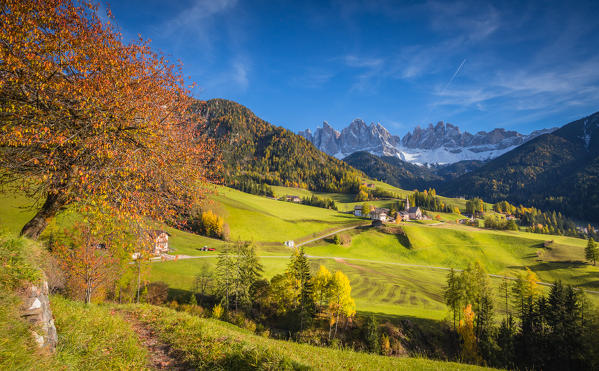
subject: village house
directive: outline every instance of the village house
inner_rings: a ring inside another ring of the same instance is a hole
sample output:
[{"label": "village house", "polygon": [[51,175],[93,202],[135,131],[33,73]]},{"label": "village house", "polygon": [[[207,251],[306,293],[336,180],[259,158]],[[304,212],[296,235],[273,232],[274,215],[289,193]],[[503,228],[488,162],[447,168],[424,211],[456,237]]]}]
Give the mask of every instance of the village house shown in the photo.
[{"label": "village house", "polygon": [[164,253],[169,253],[169,238],[170,234],[168,232],[161,230],[153,230],[148,232],[153,243],[152,250],[152,255],[160,255]]},{"label": "village house", "polygon": [[356,205],[354,208],[354,212],[353,212],[355,216],[361,217],[363,214],[363,206],[361,205]]},{"label": "village house", "polygon": [[409,212],[407,211],[399,211],[397,215],[397,218],[402,221],[409,221],[410,219]]},{"label": "village house", "polygon": [[287,195],[286,194],[285,199],[288,202],[301,203],[301,198],[299,196],[293,195]]},{"label": "village house", "polygon": [[389,210],[390,209],[384,208],[377,208],[371,212],[370,215],[370,219],[374,220],[378,220],[383,222],[387,221]]}]

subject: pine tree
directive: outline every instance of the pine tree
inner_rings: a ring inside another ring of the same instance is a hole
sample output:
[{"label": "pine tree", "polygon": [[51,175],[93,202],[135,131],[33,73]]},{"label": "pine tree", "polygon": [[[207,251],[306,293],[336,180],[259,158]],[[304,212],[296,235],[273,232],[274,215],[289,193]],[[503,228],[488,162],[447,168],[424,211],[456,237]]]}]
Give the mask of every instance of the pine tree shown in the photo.
[{"label": "pine tree", "polygon": [[447,286],[444,294],[446,303],[450,308],[453,313],[453,323],[454,331],[456,328],[456,316],[459,315],[461,299],[460,281],[460,277],[456,275],[454,270],[452,267],[447,278]]},{"label": "pine tree", "polygon": [[509,293],[508,295],[509,286],[508,281],[506,277],[503,277],[501,283],[499,287],[499,294],[503,297],[505,298],[505,313],[508,318],[510,316],[509,307]]},{"label": "pine tree", "polygon": [[218,257],[215,273],[215,277],[217,294],[220,298],[222,303],[224,303],[225,309],[229,310],[230,299],[234,292],[234,279],[236,272],[233,259],[227,248],[221,251]]},{"label": "pine tree", "polygon": [[509,315],[501,323],[497,336],[497,342],[500,350],[497,353],[497,361],[499,366],[508,369],[514,369],[515,355],[514,338],[515,334],[514,332],[515,326],[514,321],[511,315]]},{"label": "pine tree", "polygon": [[234,259],[235,273],[233,277],[234,287],[235,308],[236,310],[240,307],[247,307],[251,302],[250,290],[253,284],[260,279],[263,271],[263,267],[256,254],[255,249],[252,244],[239,242],[235,246],[236,257]]},{"label": "pine tree", "polygon": [[288,273],[298,282],[300,291],[299,305],[298,310],[300,318],[300,330],[303,329],[305,322],[309,322],[315,314],[315,309],[313,281],[311,276],[309,263],[302,246],[298,251],[295,251],[291,258],[288,268]]},{"label": "pine tree", "polygon": [[596,266],[596,261],[598,257],[599,253],[597,246],[593,238],[591,236],[588,241],[588,243],[585,249],[585,254],[586,260],[590,262],[592,261],[594,266],[595,264]]},{"label": "pine tree", "polygon": [[365,331],[365,338],[369,351],[376,354],[380,353],[380,342],[379,329],[377,321],[373,314],[367,318],[366,322]]}]

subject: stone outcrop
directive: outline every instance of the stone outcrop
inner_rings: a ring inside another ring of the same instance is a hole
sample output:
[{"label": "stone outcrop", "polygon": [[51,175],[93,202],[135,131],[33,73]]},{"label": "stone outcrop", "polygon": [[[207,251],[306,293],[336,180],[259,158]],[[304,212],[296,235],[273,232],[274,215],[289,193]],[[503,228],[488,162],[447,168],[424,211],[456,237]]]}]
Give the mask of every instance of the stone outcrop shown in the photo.
[{"label": "stone outcrop", "polygon": [[40,285],[31,285],[26,288],[21,313],[22,317],[34,325],[33,335],[40,348],[53,352],[57,344],[58,338],[50,305],[48,283],[44,279]]}]

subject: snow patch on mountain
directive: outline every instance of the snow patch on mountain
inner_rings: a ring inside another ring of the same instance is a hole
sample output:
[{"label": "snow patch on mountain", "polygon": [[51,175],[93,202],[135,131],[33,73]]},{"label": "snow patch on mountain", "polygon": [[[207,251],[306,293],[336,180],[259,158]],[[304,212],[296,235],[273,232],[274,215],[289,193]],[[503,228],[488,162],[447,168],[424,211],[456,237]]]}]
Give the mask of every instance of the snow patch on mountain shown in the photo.
[{"label": "snow patch on mountain", "polygon": [[340,132],[336,130],[325,121],[322,127],[317,128],[313,134],[310,129],[297,133],[310,141],[318,148],[328,154],[341,159],[355,152],[366,151],[379,156],[396,156],[405,161],[421,165],[428,164],[448,164],[466,160],[488,160],[499,156],[540,135],[552,132],[555,128],[535,131],[528,135],[502,129],[495,129],[489,132],[481,131],[475,134],[460,131],[458,127],[448,123],[440,122],[434,126],[431,124],[424,129],[419,126],[402,138],[393,135],[379,123],[367,125],[362,119],[356,119]]}]

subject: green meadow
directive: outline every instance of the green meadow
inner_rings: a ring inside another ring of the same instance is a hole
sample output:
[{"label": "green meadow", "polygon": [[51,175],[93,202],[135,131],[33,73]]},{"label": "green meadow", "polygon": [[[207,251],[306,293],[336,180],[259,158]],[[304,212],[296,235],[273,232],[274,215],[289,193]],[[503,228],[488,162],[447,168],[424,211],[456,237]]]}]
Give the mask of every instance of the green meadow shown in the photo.
[{"label": "green meadow", "polygon": [[219,186],[218,193],[212,196],[206,207],[211,208],[224,217],[231,230],[231,240],[242,240],[259,242],[277,242],[281,244],[285,241],[315,234],[324,230],[337,227],[341,228],[345,225],[353,223],[359,220],[352,215],[340,213],[336,211],[265,198],[248,194],[235,190]]},{"label": "green meadow", "polygon": [[[334,245],[330,239],[323,239],[304,246],[315,271],[321,264],[332,270],[340,270],[349,275],[358,312],[430,320],[440,320],[448,317],[442,294],[447,272],[446,268],[464,269],[470,262],[480,261],[490,274],[514,276],[528,268],[536,272],[542,281],[551,282],[558,279],[587,290],[599,291],[599,269],[583,262],[585,239],[510,231],[493,231],[456,224],[459,214],[431,213],[440,216],[441,222],[431,221],[427,224],[416,222],[401,223],[405,236],[387,233],[382,230],[364,227],[341,232],[351,237],[351,244],[347,246]],[[269,199],[218,186],[205,207],[223,216],[230,227],[232,241],[241,240],[254,242],[264,268],[264,275],[268,278],[285,270],[291,250],[282,244],[287,240],[304,241],[329,232],[366,222],[342,210],[352,210],[355,203],[345,195],[327,194],[336,199],[341,212]],[[227,246],[225,242],[173,229],[165,228],[171,233],[170,244],[175,254],[195,256],[199,258],[152,263],[150,280],[167,282],[172,289],[191,290],[196,275],[205,269],[213,269],[219,252]],[[31,217],[32,212],[21,209],[28,203],[24,197],[4,195],[1,200],[0,219],[2,229],[15,232]],[[294,188],[274,187],[276,195],[292,194],[302,196],[311,195],[309,191]],[[377,186],[389,188],[403,197],[408,192],[374,181]],[[376,206],[388,206],[397,200],[372,201]],[[67,225],[70,218],[62,216],[54,225]],[[199,250],[202,246],[215,247],[216,252],[203,252]],[[599,294],[590,294],[593,301],[599,301]],[[456,204],[464,200],[449,199]],[[547,249],[544,242],[553,241]],[[501,280],[496,278],[492,280],[496,285]]]}]

